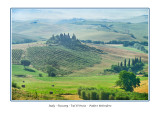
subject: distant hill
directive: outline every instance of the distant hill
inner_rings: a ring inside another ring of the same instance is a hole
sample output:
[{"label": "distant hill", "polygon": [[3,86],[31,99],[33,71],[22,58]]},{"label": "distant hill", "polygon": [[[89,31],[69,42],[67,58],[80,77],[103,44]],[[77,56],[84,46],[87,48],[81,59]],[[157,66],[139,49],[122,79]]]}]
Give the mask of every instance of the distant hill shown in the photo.
[{"label": "distant hill", "polygon": [[[61,21],[56,22],[53,20],[41,19],[37,20],[23,21],[13,21],[12,24],[12,33],[21,34],[22,34],[31,38],[29,39],[38,40],[46,40],[53,34],[59,34],[63,32],[72,34],[75,33],[81,41],[82,40],[105,41],[106,42],[113,40],[132,41],[146,41],[148,40],[142,37],[148,37],[148,23],[146,22],[148,17],[147,15],[142,15],[142,16],[129,19],[118,20],[114,20],[114,23],[112,20],[104,19],[96,19],[92,20],[90,19],[76,18],[60,20]],[[132,33],[136,38],[137,39],[132,38],[131,35]],[[142,23],[137,23],[137,22],[141,22]],[[130,23],[133,22],[135,23]]]},{"label": "distant hill", "polygon": [[87,21],[85,19],[81,18],[73,18],[71,19],[64,19],[57,22],[59,24],[74,23],[77,22],[82,22]]},{"label": "distant hill", "polygon": [[37,39],[30,36],[19,34],[16,33],[12,33],[12,44],[28,43],[35,42],[37,41]]},{"label": "distant hill", "polygon": [[148,15],[140,15],[142,16],[138,16],[126,19],[113,20],[113,22],[125,22],[136,23],[140,23],[144,22],[148,23]]},{"label": "distant hill", "polygon": [[148,15],[143,15],[139,16],[136,16],[131,18],[121,19],[87,19],[79,18],[65,19],[61,20],[56,23],[61,24],[71,23],[70,24],[72,23],[73,24],[90,21],[91,22],[123,22],[127,23],[128,22],[133,23],[137,23],[148,22]]}]

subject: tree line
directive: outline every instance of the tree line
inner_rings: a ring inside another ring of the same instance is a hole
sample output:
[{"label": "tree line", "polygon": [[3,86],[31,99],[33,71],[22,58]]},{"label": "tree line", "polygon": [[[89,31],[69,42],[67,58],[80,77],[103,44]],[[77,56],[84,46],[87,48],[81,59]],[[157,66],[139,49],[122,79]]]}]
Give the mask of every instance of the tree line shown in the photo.
[{"label": "tree line", "polygon": [[86,40],[80,40],[81,42],[86,43],[100,44],[123,44],[124,47],[131,46],[132,46],[136,43],[138,43],[144,46],[148,46],[148,42],[144,41],[143,42],[135,41],[123,41],[117,40],[113,40],[106,42],[102,41],[98,41]]},{"label": "tree line", "polygon": [[133,41],[126,41],[112,40],[108,42],[100,41],[85,40],[80,40],[81,42],[86,43],[101,44],[123,44],[124,47],[132,47],[144,52],[144,53],[148,53],[148,49],[147,51],[144,46],[148,46],[148,42],[144,41],[145,42]]},{"label": "tree line", "polygon": [[111,88],[110,89],[104,88],[87,87],[79,87],[77,93],[79,96],[81,98],[85,100],[147,100],[148,98],[148,94],[146,93],[139,93],[127,91],[123,91]]},{"label": "tree line", "polygon": [[130,72],[134,72],[135,73],[143,69],[144,64],[141,59],[141,57],[139,58],[134,57],[136,58],[132,59],[128,59],[128,63],[126,59],[124,59],[124,62],[118,62],[118,64],[117,65],[113,65],[112,64],[111,69],[106,69],[105,68],[104,73],[109,72],[113,72],[118,73],[123,70],[129,71]]}]

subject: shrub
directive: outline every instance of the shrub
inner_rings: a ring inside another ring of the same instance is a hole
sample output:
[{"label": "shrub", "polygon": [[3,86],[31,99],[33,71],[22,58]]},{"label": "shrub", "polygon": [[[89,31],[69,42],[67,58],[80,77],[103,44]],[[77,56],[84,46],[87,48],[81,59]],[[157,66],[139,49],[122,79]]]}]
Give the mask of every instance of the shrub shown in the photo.
[{"label": "shrub", "polygon": [[78,88],[78,95],[81,96],[81,88],[82,87]]},{"label": "shrub", "polygon": [[99,99],[101,100],[105,100],[105,92],[103,90],[101,93],[100,91],[100,95]]},{"label": "shrub", "polygon": [[97,92],[93,91],[91,93],[91,100],[97,100]]},{"label": "shrub", "polygon": [[23,65],[25,69],[25,65],[26,66],[29,66],[31,62],[28,60],[21,60],[21,65]]},{"label": "shrub", "polygon": [[100,91],[100,95],[99,99],[102,100],[109,100],[109,93],[102,91],[101,93]]},{"label": "shrub", "polygon": [[91,87],[93,88],[86,88],[81,87],[78,91],[80,92],[78,93],[80,97],[81,98],[85,100],[147,100],[148,98],[148,94],[146,93],[142,93],[130,92],[122,91],[115,89],[106,89],[100,88],[102,89],[98,89]]},{"label": "shrub", "polygon": [[148,73],[144,73],[144,77],[148,77]]},{"label": "shrub", "polygon": [[28,75],[14,75],[17,77],[26,77]]},{"label": "shrub", "polygon": [[21,88],[17,85],[18,84],[13,81],[12,82],[12,87],[20,89]]},{"label": "shrub", "polygon": [[114,95],[110,94],[112,95],[109,95],[109,100],[115,100],[115,99]]},{"label": "shrub", "polygon": [[91,94],[89,93],[88,92],[87,97],[88,99],[86,100],[91,100]]},{"label": "shrub", "polygon": [[116,100],[129,100],[131,99],[127,96],[123,96],[119,95],[120,96],[116,96]]},{"label": "shrub", "polygon": [[41,73],[39,73],[39,77],[43,77]]},{"label": "shrub", "polygon": [[86,92],[84,91],[82,91],[81,94],[82,99],[86,99],[84,100],[88,99],[86,97]]}]

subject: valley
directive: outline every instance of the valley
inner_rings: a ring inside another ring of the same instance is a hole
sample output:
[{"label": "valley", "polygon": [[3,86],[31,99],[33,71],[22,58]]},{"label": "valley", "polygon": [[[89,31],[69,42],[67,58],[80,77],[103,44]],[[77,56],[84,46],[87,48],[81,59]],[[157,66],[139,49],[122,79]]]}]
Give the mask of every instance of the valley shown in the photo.
[{"label": "valley", "polygon": [[[148,93],[150,76],[149,75],[149,56],[150,52],[149,43],[149,27],[148,15],[139,15],[129,18],[105,19],[101,18],[102,14],[98,19],[92,16],[90,18],[83,14],[84,18],[80,17],[74,13],[78,17],[67,18],[67,13],[57,9],[55,11],[59,11],[57,18],[41,18],[18,20],[14,19],[10,22],[12,23],[11,34],[11,100],[75,100],[118,100],[116,101],[125,100],[148,100]],[[81,9],[70,9],[69,11],[79,10]],[[43,12],[41,8],[38,12]],[[33,12],[29,12],[26,14],[35,13]],[[87,11],[92,9],[84,9]],[[47,14],[51,16],[50,13],[45,13]],[[106,14],[101,11],[100,13]]]}]

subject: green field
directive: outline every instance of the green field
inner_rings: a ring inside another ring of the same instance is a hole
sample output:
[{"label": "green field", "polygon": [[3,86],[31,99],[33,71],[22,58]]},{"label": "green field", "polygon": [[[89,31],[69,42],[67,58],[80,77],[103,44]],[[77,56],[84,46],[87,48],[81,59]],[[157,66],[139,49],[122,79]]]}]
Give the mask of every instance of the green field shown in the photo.
[{"label": "green field", "polygon": [[[140,53],[144,53],[144,52],[132,47],[125,47],[121,45],[120,46],[116,46],[117,48],[124,49],[131,51],[137,52]],[[147,48],[147,47],[146,46],[146,48]]]},{"label": "green field", "polygon": [[42,74],[44,75],[42,76],[47,76],[47,74],[41,71],[35,69],[31,67],[26,68],[31,70],[26,70],[25,71],[24,66],[20,65],[14,65],[13,63],[12,68],[12,75],[25,75],[38,76],[40,72]]},{"label": "green field", "polygon": [[[77,95],[77,90],[80,86],[85,87],[106,88],[115,88],[115,83],[117,79],[118,81],[118,75],[110,75],[98,76],[94,76],[84,77],[86,76],[78,77],[71,76],[63,77],[48,77],[46,76],[47,74],[37,70],[33,68],[29,68],[31,69],[35,71],[36,72],[31,72],[24,70],[23,66],[19,65],[13,65],[12,68],[12,81],[14,81],[18,86],[25,85],[25,88],[21,88],[21,90],[28,92],[32,94],[35,94],[35,92],[39,95],[45,95],[49,97],[54,100],[55,99],[54,96],[50,97],[49,92],[52,91],[54,95]],[[141,81],[146,80],[149,78],[147,77],[139,77]],[[22,75],[24,74],[27,76],[25,77],[20,77],[14,75]],[[38,77],[39,73],[42,73],[43,77]],[[54,85],[54,87],[51,86]],[[43,99],[45,98],[40,98]],[[118,87],[117,89],[119,89]],[[24,99],[23,97],[22,99]],[[23,82],[24,81],[26,82]]]}]

